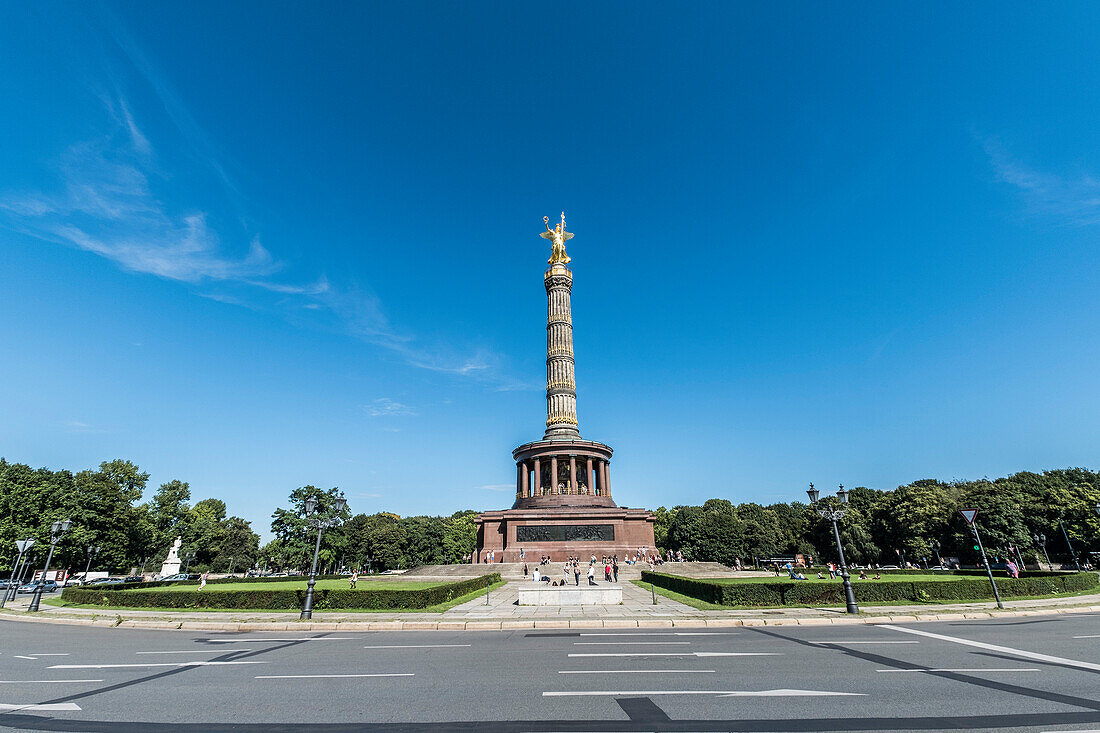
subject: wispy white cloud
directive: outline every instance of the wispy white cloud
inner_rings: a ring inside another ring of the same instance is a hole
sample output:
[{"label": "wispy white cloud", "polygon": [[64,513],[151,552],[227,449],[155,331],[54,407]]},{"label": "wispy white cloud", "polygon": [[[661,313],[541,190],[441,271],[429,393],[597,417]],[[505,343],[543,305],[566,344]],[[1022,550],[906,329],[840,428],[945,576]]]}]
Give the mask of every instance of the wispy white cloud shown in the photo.
[{"label": "wispy white cloud", "polygon": [[493,484],[491,485],[483,485],[474,488],[478,490],[497,491],[502,492],[515,490],[515,484]]},{"label": "wispy white cloud", "polygon": [[[57,162],[58,180],[53,192],[29,191],[0,193],[0,223],[22,233],[87,251],[112,261],[122,269],[197,286],[196,294],[211,300],[258,309],[274,308],[286,314],[330,313],[339,328],[358,339],[388,350],[413,367],[507,386],[496,355],[485,349],[471,351],[426,344],[394,327],[376,295],[362,288],[335,288],[323,274],[304,284],[280,276],[286,268],[255,235],[222,237],[209,214],[200,208],[178,211],[164,203],[157,190],[161,180],[171,178],[159,171],[157,152],[126,100],[120,96],[102,99],[111,127],[99,137],[72,145]],[[184,136],[208,151],[213,147],[155,71],[145,70]],[[228,190],[234,188],[222,168],[215,165]],[[274,303],[262,297],[263,292],[280,297]]]},{"label": "wispy white cloud", "polygon": [[1000,180],[1017,188],[1024,196],[1030,211],[1056,216],[1070,224],[1077,226],[1094,225],[1100,223],[1100,180],[1089,175],[1063,176],[1036,170],[1024,164],[1010,155],[998,139],[984,140],[984,148]]},{"label": "wispy white cloud", "polygon": [[365,407],[368,414],[373,417],[396,416],[414,416],[418,414],[413,408],[399,402],[383,397],[376,400]]}]

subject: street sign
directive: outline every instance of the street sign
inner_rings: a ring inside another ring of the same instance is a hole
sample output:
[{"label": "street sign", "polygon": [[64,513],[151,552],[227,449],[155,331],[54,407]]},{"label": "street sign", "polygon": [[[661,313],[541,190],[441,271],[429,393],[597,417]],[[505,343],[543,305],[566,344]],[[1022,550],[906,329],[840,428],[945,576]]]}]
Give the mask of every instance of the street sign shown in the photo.
[{"label": "street sign", "polygon": [[31,539],[25,540],[19,540],[15,542],[18,551],[23,552],[34,544],[35,540]]},{"label": "street sign", "polygon": [[973,525],[978,509],[960,509],[960,512],[964,518],[969,524]]}]

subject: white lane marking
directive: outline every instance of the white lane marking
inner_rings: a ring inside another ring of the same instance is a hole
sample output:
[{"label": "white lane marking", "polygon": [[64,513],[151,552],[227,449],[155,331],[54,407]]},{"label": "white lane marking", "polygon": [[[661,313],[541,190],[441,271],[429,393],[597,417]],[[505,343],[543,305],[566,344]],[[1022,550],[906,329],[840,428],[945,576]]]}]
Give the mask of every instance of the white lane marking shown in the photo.
[{"label": "white lane marking", "polygon": [[856,645],[871,644],[919,644],[919,641],[905,640],[860,640],[858,641],[808,641],[805,643],[818,644]]},{"label": "white lane marking", "polygon": [[911,629],[893,625],[883,624],[878,627],[900,632],[912,634],[998,652],[1020,657],[1070,666],[1080,668],[1100,671],[1100,664],[1085,662],[997,645],[929,632],[921,630]]},{"label": "white lane marking", "polygon": [[674,652],[670,653],[656,652],[637,652],[635,653],[569,653],[567,657],[655,657],[659,656],[676,657],[692,656],[699,657],[715,657],[768,656],[779,656],[783,653],[756,653],[734,652]]},{"label": "white lane marking", "polygon": [[14,658],[17,658],[29,660],[35,660],[38,658],[33,656],[17,655],[13,655]]},{"label": "white lane marking", "polygon": [[373,674],[326,674],[304,675],[279,675],[257,676],[254,679],[294,679],[327,678],[352,678],[375,677],[400,677],[415,676],[415,673],[375,673]]},{"label": "white lane marking", "polygon": [[631,670],[567,670],[557,672],[560,674],[615,674],[646,673],[644,674],[657,673],[682,674],[689,673],[715,673],[715,670],[679,669],[633,669]]},{"label": "white lane marking", "polygon": [[28,705],[8,704],[0,703],[0,711],[81,711],[80,707],[74,703],[26,704]]},{"label": "white lane marking", "polygon": [[661,645],[690,645],[692,642],[682,641],[659,641],[655,642],[647,641],[630,641],[626,642],[574,642],[574,645]]},{"label": "white lane marking", "polygon": [[96,683],[105,681],[101,679],[75,679],[73,680],[0,680],[0,684],[50,684],[73,683]]},{"label": "white lane marking", "polygon": [[879,669],[875,672],[884,673],[909,673],[932,672],[986,673],[1017,672],[1035,672],[1042,671],[1038,668],[931,668],[929,669]]},{"label": "white lane marking", "polygon": [[1100,635],[1076,635],[1078,636],[1074,636],[1071,638],[1077,639],[1100,638]]},{"label": "white lane marking", "polygon": [[251,651],[248,649],[228,649],[221,648],[217,649],[198,649],[174,651],[139,651],[135,653],[139,655],[156,654],[184,654],[213,653],[222,654],[227,653]]},{"label": "white lane marking", "polygon": [[326,641],[336,641],[353,640],[353,637],[306,637],[304,638],[281,638],[241,639],[209,640],[209,643],[222,643],[226,644],[247,643],[282,642]]},{"label": "white lane marking", "polygon": [[674,636],[704,636],[727,635],[736,635],[741,632],[606,632],[582,632],[579,636]]},{"label": "white lane marking", "polygon": [[615,691],[543,691],[542,696],[646,696],[669,695],[706,695],[752,697],[793,697],[816,696],[865,696],[864,693],[787,689],[776,689],[772,690],[750,691],[700,690],[659,690],[641,691],[637,690]]},{"label": "white lane marking", "polygon": [[32,653],[32,655],[36,657],[49,656],[69,656],[71,653]]},{"label": "white lane marking", "polygon": [[412,648],[443,648],[466,647],[470,647],[470,644],[437,644],[433,645],[382,645],[364,646],[363,649],[389,649]]},{"label": "white lane marking", "polygon": [[202,666],[260,664],[269,663],[266,661],[189,661],[176,663],[140,663],[106,664],[64,665],[53,665],[48,669],[91,669],[169,667]]}]

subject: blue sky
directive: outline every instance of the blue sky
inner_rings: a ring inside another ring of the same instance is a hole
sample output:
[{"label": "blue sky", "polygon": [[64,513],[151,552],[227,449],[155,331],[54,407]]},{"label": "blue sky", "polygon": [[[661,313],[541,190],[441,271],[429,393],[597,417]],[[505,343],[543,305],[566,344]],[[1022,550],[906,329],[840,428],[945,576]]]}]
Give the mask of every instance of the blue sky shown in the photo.
[{"label": "blue sky", "polygon": [[620,504],[652,507],[723,498],[769,502],[802,498],[807,482],[888,488],[920,478],[969,478],[1069,466],[1098,467],[1100,333],[1100,8],[1092,4],[791,5],[614,3],[38,4],[9,8],[0,41],[0,455],[37,466],[81,468],[129,457],[160,481],[187,479],[196,499],[217,495],[266,534],[271,511],[298,485],[341,486],[357,512],[439,513],[510,506],[515,473],[510,450],[543,434],[545,216],[565,210],[570,224],[580,424],[583,435],[614,446],[613,483]]}]

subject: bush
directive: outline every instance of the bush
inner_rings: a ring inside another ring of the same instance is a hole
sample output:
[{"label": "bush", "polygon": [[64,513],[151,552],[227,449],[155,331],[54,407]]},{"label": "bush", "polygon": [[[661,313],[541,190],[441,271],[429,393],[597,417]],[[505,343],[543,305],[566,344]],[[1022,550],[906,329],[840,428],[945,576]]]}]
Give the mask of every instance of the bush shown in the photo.
[{"label": "bush", "polygon": [[[772,582],[721,583],[705,579],[694,579],[643,570],[642,580],[671,591],[717,605],[738,606],[772,606],[841,605],[845,603],[843,587],[840,581],[825,583],[776,579]],[[993,595],[987,577],[960,576],[949,581],[891,580],[868,583],[855,582],[858,601],[868,603],[899,601],[975,601],[992,599]],[[1095,573],[1061,574],[1037,574],[1030,577],[996,579],[997,587],[1002,597],[1037,596],[1084,591],[1100,587],[1100,577]]]},{"label": "bush", "polygon": [[[154,588],[159,585],[177,585],[163,583],[147,584],[133,587],[95,588],[76,587],[63,589],[62,600],[73,603],[109,607],[243,609],[297,610],[303,605],[306,591],[301,589],[267,590],[262,589],[229,591],[213,589],[189,591],[177,591],[135,590],[135,587]],[[502,580],[498,572],[484,576],[420,589],[316,589],[314,593],[314,609],[388,609],[425,608],[449,601]]]}]

